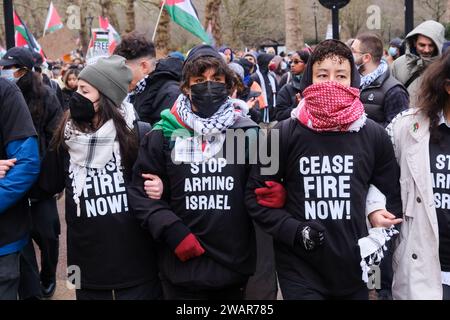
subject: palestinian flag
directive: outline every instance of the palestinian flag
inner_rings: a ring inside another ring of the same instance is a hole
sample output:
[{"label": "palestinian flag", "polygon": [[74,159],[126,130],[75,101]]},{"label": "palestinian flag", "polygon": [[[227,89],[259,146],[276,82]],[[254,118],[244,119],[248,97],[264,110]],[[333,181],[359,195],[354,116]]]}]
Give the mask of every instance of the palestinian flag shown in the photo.
[{"label": "palestinian flag", "polygon": [[112,55],[114,51],[117,46],[121,41],[121,38],[119,34],[109,22],[108,18],[99,16],[99,24],[100,28],[108,31],[109,33],[109,51]]},{"label": "palestinian flag", "polygon": [[45,36],[46,34],[51,33],[58,30],[63,28],[63,24],[59,15],[52,2],[51,1],[48,14],[45,23],[44,31],[43,35]]},{"label": "palestinian flag", "polygon": [[211,39],[206,32],[203,27],[199,20],[197,12],[195,8],[190,0],[168,0],[164,2],[164,7],[174,22],[193,34],[199,38],[204,42],[211,45]]},{"label": "palestinian flag", "polygon": [[26,47],[37,52],[42,56],[44,61],[46,61],[45,55],[42,49],[34,37],[25,24],[20,18],[14,10],[14,16],[15,38],[15,46],[20,47]]}]

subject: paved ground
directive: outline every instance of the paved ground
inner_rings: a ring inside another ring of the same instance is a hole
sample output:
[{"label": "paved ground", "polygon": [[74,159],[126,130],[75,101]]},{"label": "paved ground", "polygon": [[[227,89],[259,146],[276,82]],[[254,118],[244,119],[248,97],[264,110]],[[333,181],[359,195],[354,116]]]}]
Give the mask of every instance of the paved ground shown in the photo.
[{"label": "paved ground", "polygon": [[[60,247],[59,254],[59,260],[57,272],[57,288],[55,294],[51,300],[75,300],[75,291],[67,289],[66,283],[67,275],[66,277],[67,261],[66,236],[66,226],[64,216],[64,197],[58,201],[58,208],[61,225]],[[39,256],[39,254],[36,255]]]}]

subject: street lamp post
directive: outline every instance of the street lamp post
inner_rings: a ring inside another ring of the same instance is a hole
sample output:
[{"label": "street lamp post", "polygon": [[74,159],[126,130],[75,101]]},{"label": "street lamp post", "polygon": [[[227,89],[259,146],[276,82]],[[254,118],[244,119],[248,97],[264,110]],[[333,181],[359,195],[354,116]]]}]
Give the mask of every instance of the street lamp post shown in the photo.
[{"label": "street lamp post", "polygon": [[314,17],[315,34],[315,42],[317,45],[318,41],[318,37],[317,20],[317,14],[318,6],[316,1],[315,0],[312,6]]},{"label": "street lamp post", "polygon": [[414,26],[414,4],[413,0],[405,0],[405,38],[407,34],[413,30]]},{"label": "street lamp post", "polygon": [[91,39],[92,37],[92,27],[94,18],[89,12],[89,14],[85,19],[87,23],[89,26],[89,35]]},{"label": "street lamp post", "polygon": [[15,46],[14,26],[13,9],[13,1],[11,0],[4,0],[3,3],[4,14],[5,30],[5,34],[7,50]]}]

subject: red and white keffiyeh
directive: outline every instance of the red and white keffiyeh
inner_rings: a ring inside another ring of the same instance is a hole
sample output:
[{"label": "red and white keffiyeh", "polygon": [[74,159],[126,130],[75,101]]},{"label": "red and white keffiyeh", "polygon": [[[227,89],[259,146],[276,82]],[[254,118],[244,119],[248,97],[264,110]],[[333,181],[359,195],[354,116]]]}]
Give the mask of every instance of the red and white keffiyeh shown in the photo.
[{"label": "red and white keffiyeh", "polygon": [[359,89],[345,86],[337,82],[331,81],[321,83],[314,84],[305,89],[303,93],[303,98],[300,104],[298,112],[298,120],[303,124],[316,131],[349,131],[351,125],[365,116],[364,107],[359,98],[360,94]]}]

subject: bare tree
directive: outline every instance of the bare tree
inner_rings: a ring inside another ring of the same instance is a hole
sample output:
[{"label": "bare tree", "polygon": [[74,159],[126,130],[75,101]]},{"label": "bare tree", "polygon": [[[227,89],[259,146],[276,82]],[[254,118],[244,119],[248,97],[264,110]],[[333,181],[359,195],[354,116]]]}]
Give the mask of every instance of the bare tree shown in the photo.
[{"label": "bare tree", "polygon": [[116,14],[114,8],[114,2],[111,0],[100,0],[99,4],[101,8],[101,16],[106,17],[107,17],[109,21],[120,34],[120,25]]},{"label": "bare tree", "polygon": [[160,21],[158,26],[157,27],[157,35],[155,41],[155,46],[157,50],[159,55],[164,56],[166,56],[168,53],[170,41],[170,17],[166,10],[164,9],[162,13]]},{"label": "bare tree", "polygon": [[341,32],[341,38],[343,39],[352,38],[356,37],[359,31],[364,28],[367,20],[367,15],[366,10],[368,5],[363,1],[351,1],[347,6],[340,10],[340,20],[342,29]]},{"label": "bare tree", "polygon": [[423,8],[431,14],[432,19],[438,22],[443,22],[446,12],[450,9],[448,6],[449,3],[448,0],[420,0],[421,4]]},{"label": "bare tree", "polygon": [[282,10],[276,2],[257,0],[223,0],[223,4],[225,8],[222,31],[225,42],[234,48],[256,46],[266,39],[270,39],[278,42],[282,42],[284,38],[283,22],[283,14]]},{"label": "bare tree", "polygon": [[134,31],[136,27],[135,22],[135,7],[134,9],[135,0],[126,0],[126,18],[127,24],[126,22],[126,27],[125,31],[128,32]]},{"label": "bare tree", "polygon": [[300,2],[297,0],[284,0],[285,12],[285,19],[286,41],[285,43],[287,51],[291,51],[302,48],[304,45],[304,40],[301,26],[300,11]]},{"label": "bare tree", "polygon": [[208,0],[206,4],[205,11],[205,22],[204,26],[206,31],[211,23],[212,30],[212,34],[215,42],[218,47],[222,45],[222,31],[220,17],[220,8],[222,0]]}]

